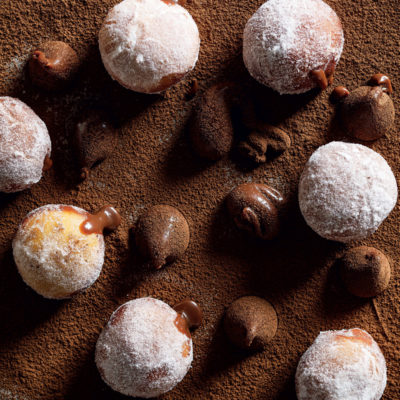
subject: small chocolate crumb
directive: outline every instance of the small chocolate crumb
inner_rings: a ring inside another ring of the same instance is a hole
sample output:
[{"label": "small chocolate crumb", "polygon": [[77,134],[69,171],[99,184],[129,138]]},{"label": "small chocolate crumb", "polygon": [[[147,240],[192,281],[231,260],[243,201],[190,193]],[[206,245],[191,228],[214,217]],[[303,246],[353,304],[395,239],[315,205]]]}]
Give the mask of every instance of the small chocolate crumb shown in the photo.
[{"label": "small chocolate crumb", "polygon": [[390,264],[386,256],[380,251],[373,247],[361,246],[346,251],[340,262],[340,270],[342,279],[349,292],[356,296],[364,298],[374,297],[383,292],[387,287],[389,283],[391,274]]},{"label": "small chocolate crumb", "polygon": [[80,65],[80,62],[76,52],[66,43],[59,41],[48,41],[39,46],[33,53],[29,61],[28,69],[31,80],[33,84],[45,90],[52,91],[62,89],[66,87],[73,80],[77,73]]},{"label": "small chocolate crumb", "polygon": [[190,236],[188,223],[182,213],[175,208],[167,205],[157,205],[152,207],[140,216],[136,225],[135,234],[136,243],[139,250],[142,255],[149,259],[154,268],[159,269],[165,265],[171,263],[182,256],[188,246]]},{"label": "small chocolate crumb", "polygon": [[269,302],[261,298],[253,296],[247,296],[239,299],[233,302],[226,311],[224,318],[224,329],[231,342],[240,348],[254,350],[263,350],[275,335],[278,327],[278,319],[274,308]]},{"label": "small chocolate crumb", "polygon": [[231,149],[233,141],[233,130],[229,100],[228,97],[231,84],[218,84],[208,89],[204,94],[194,117],[190,131],[191,138],[194,150],[200,156],[214,161],[220,159],[229,153]]},{"label": "small chocolate crumb", "polygon": [[240,155],[257,164],[265,163],[269,158],[272,159],[277,157],[287,150],[291,146],[291,141],[289,135],[281,129],[264,123],[263,127],[251,132],[246,139],[246,140],[239,143],[238,148]]},{"label": "small chocolate crumb", "polygon": [[344,127],[349,135],[358,139],[365,141],[370,141],[375,140],[383,136],[390,130],[393,125],[395,116],[395,111],[392,99],[385,92],[381,86],[369,87],[371,86],[362,86],[351,92],[341,103],[341,108],[340,112]]},{"label": "small chocolate crumb", "polygon": [[237,227],[246,231],[262,239],[268,240],[272,239],[278,235],[280,226],[278,207],[283,204],[284,200],[282,195],[276,190],[264,184],[246,183],[238,186],[231,191],[226,199],[228,210]]},{"label": "small chocolate crumb", "polygon": [[89,176],[90,169],[111,155],[115,150],[117,143],[117,134],[109,118],[103,110],[90,109],[81,114],[75,126],[75,147],[81,170],[81,179],[84,180]]}]

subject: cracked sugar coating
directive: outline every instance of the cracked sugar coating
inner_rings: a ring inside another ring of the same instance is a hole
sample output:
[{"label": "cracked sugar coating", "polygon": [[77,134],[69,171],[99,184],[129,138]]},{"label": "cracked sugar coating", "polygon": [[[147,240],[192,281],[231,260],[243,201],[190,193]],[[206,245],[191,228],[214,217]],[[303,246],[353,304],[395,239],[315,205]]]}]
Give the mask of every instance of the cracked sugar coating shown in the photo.
[{"label": "cracked sugar coating", "polygon": [[397,183],[390,167],[382,156],[364,145],[340,142],[332,142],[317,149],[312,155],[308,161],[301,176],[299,186],[299,203],[301,211],[308,225],[321,236],[327,239],[346,242],[365,238],[375,232],[394,207],[397,201]]},{"label": "cracked sugar coating", "polygon": [[177,319],[182,317],[167,304],[159,300],[147,297],[129,301],[118,308],[112,315],[108,323],[101,333],[96,346],[95,362],[103,380],[116,391],[129,396],[149,398],[158,396],[172,389],[184,378],[190,367],[193,358],[192,341],[189,332],[184,333],[177,327]]},{"label": "cracked sugar coating", "polygon": [[299,362],[296,373],[296,391],[298,400],[379,400],[385,390],[387,377],[385,359],[378,345],[366,331],[357,328],[348,330],[321,332],[309,349],[303,354]]},{"label": "cracked sugar coating", "polygon": [[259,82],[283,94],[299,94],[314,88],[318,85],[309,74],[313,71],[321,69],[327,73],[332,74],[339,60],[344,46],[344,36],[340,20],[334,11],[325,3],[321,0],[269,0],[260,7],[247,23],[244,31],[243,44],[243,54],[244,62],[250,74]]},{"label": "cracked sugar coating", "polygon": [[200,40],[197,25],[187,10],[175,3],[159,0],[125,0],[114,7],[107,16],[100,31],[99,38],[99,46],[104,65],[111,77],[125,87],[138,92],[149,93],[155,93],[163,91],[183,78],[187,73],[193,69],[197,61],[200,45]]},{"label": "cracked sugar coating", "polygon": [[45,157],[50,156],[51,148],[51,143],[47,128],[44,122],[35,114],[33,110],[20,100],[9,97],[0,97],[0,192],[15,192],[23,190],[38,182],[41,178]]},{"label": "cracked sugar coating", "polygon": [[104,260],[104,239],[102,234],[86,234],[81,232],[80,226],[87,218],[89,214],[84,210],[77,207],[61,205],[46,205],[30,212],[22,222],[13,241],[13,256],[19,272],[25,283],[38,293],[47,298],[57,299],[68,298],[92,285],[100,274]]}]

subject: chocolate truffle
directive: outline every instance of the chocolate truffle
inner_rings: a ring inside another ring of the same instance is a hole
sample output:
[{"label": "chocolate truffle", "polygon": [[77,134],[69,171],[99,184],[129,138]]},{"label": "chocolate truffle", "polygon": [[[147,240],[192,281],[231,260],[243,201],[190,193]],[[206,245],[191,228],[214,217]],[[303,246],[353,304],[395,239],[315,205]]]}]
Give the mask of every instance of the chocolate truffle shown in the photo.
[{"label": "chocolate truffle", "polygon": [[90,169],[107,158],[114,152],[117,145],[117,134],[107,114],[101,110],[91,109],[82,113],[77,120],[75,128],[75,148],[81,170],[81,179],[87,179]]},{"label": "chocolate truffle", "polygon": [[296,373],[296,391],[298,400],[318,400],[322,399],[337,400],[351,399],[380,400],[386,386],[386,363],[383,355],[378,345],[366,331],[356,328],[348,330],[321,332],[309,349],[303,354],[299,362]]},{"label": "chocolate truffle", "polygon": [[390,167],[382,156],[364,145],[340,142],[332,142],[317,149],[312,155],[308,161],[301,176],[299,186],[299,203],[301,211],[308,225],[317,233],[324,238],[343,242],[364,239],[375,232],[394,207],[397,201],[397,185],[396,180]]},{"label": "chocolate truffle", "polygon": [[197,109],[192,122],[190,131],[193,147],[195,151],[199,156],[212,160],[218,160],[228,154],[231,149],[233,141],[233,129],[231,117],[229,94],[230,84],[218,84],[208,89],[204,94]]},{"label": "chocolate truffle", "polygon": [[101,271],[104,259],[104,239],[102,233],[104,228],[114,229],[120,222],[120,218],[116,210],[108,206],[101,209],[97,214],[93,215],[78,207],[62,205],[46,205],[30,212],[23,220],[13,241],[13,253],[15,262],[19,272],[25,283],[42,296],[53,299],[59,299],[68,298],[92,285],[99,275]]},{"label": "chocolate truffle", "polygon": [[80,66],[80,62],[76,52],[67,44],[61,41],[49,41],[40,45],[33,53],[29,61],[28,68],[29,73],[32,83],[41,88],[50,91],[62,89],[66,87],[73,79],[76,75]]},{"label": "chocolate truffle", "polygon": [[262,239],[269,240],[277,236],[280,227],[279,208],[284,202],[283,196],[275,189],[264,184],[246,183],[238,186],[229,193],[226,199],[227,207],[232,219],[238,228],[246,231]]},{"label": "chocolate truffle", "polygon": [[145,257],[149,259],[151,264],[158,270],[165,265],[173,262],[182,256],[188,246],[190,235],[188,223],[180,211],[173,207],[166,205],[157,205],[150,208],[140,216],[137,222],[135,230],[135,237],[137,246],[141,254]]},{"label": "chocolate truffle", "polygon": [[158,396],[171,390],[184,378],[190,367],[193,359],[193,350],[191,337],[186,319],[179,313],[162,301],[147,297],[133,300],[122,305],[113,313],[109,321],[101,333],[97,342],[95,357],[96,364],[102,378],[112,389],[125,395],[135,397],[150,398]]},{"label": "chocolate truffle", "polygon": [[51,142],[46,125],[34,112],[31,108],[21,101],[17,99],[9,97],[0,97],[0,192],[15,192],[23,190],[38,182],[42,176],[42,172],[46,167],[51,151]]},{"label": "chocolate truffle", "polygon": [[303,93],[317,87],[325,89],[332,80],[334,71],[341,55],[344,43],[344,36],[340,20],[334,11],[322,0],[269,0],[260,7],[247,23],[244,31],[243,42],[243,54],[244,62],[251,76],[261,83],[275,90],[281,94],[296,94]]},{"label": "chocolate truffle", "polygon": [[383,136],[390,130],[394,123],[395,111],[392,99],[388,96],[383,87],[379,86],[372,87],[368,86],[362,86],[351,92],[342,102],[340,108],[340,114],[345,128],[348,134],[353,137],[365,141],[370,141],[375,140]]},{"label": "chocolate truffle", "polygon": [[340,270],[343,281],[349,292],[356,296],[365,298],[377,296],[387,288],[390,280],[391,270],[389,262],[386,256],[380,251],[372,247],[360,246],[346,251],[340,262]]},{"label": "chocolate truffle", "polygon": [[194,68],[198,58],[200,43],[198,28],[188,11],[173,1],[147,0],[124,0],[111,9],[104,22],[99,35],[99,45],[102,59],[105,67],[111,77],[125,87],[136,92],[155,93],[163,91],[179,81],[190,71]]},{"label": "chocolate truffle", "polygon": [[239,299],[233,302],[226,311],[224,318],[224,328],[227,335],[232,343],[237,346],[244,349],[259,350],[265,348],[268,343],[276,334],[278,323],[277,315],[272,305],[267,301],[261,298],[253,296],[247,296]]},{"label": "chocolate truffle", "polygon": [[255,164],[265,163],[268,159],[277,157],[287,150],[291,144],[290,138],[286,132],[279,128],[268,124],[263,124],[265,125],[256,130],[251,132],[246,139],[239,144],[238,149],[240,154]]}]

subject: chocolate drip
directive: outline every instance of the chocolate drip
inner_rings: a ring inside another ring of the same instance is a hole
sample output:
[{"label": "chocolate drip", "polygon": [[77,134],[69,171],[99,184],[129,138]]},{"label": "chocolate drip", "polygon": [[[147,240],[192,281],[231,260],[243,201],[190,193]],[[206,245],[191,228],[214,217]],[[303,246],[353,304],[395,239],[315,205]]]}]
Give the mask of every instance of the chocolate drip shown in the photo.
[{"label": "chocolate drip", "polygon": [[334,103],[336,103],[345,98],[350,94],[349,90],[345,87],[343,86],[339,86],[333,89],[331,96],[331,101]]},{"label": "chocolate drip", "polygon": [[44,161],[43,168],[43,172],[50,170],[52,168],[53,162],[48,155],[46,155]]},{"label": "chocolate drip", "polygon": [[324,70],[320,69],[312,71],[311,70],[311,75],[312,77],[320,88],[323,90],[324,90],[328,87],[329,83],[328,78]]},{"label": "chocolate drip", "polygon": [[178,313],[178,317],[175,322],[178,328],[181,332],[186,334],[188,329],[197,328],[201,325],[203,318],[203,313],[200,307],[192,300],[186,299],[174,306],[174,310]]},{"label": "chocolate drip", "polygon": [[81,224],[80,228],[82,233],[87,234],[91,234],[93,233],[98,234],[102,234],[104,229],[115,230],[121,222],[121,217],[117,211],[113,207],[109,206],[104,206],[95,214],[89,214],[86,220]]},{"label": "chocolate drip", "polygon": [[381,86],[383,91],[388,92],[386,93],[390,94],[394,91],[393,90],[391,83],[391,82],[388,76],[380,73],[377,73],[371,77],[370,82],[369,80],[370,85],[377,86]]}]

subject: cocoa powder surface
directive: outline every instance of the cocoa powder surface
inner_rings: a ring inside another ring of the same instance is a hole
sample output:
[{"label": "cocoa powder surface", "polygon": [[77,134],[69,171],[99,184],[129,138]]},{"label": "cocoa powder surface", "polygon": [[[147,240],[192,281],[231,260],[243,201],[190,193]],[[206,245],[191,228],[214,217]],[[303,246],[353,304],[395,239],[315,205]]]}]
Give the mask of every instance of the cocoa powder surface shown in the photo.
[{"label": "cocoa powder surface", "polygon": [[[321,330],[359,327],[367,330],[378,342],[387,360],[388,382],[383,399],[399,399],[398,373],[400,366],[399,316],[400,312],[399,240],[400,214],[398,205],[372,238],[356,243],[377,247],[389,257],[392,267],[392,278],[388,290],[374,300],[357,299],[346,293],[338,279],[335,260],[347,247],[320,238],[307,227],[298,209],[297,188],[300,172],[310,155],[318,146],[344,136],[329,100],[330,89],[321,93],[317,90],[300,96],[280,96],[252,80],[244,68],[241,55],[242,33],[246,22],[263,0],[191,0],[186,6],[198,24],[202,41],[199,62],[189,77],[162,95],[142,95],[127,91],[111,80],[102,64],[97,45],[97,34],[108,10],[118,0],[1,0],[0,8],[0,93],[17,97],[29,104],[47,124],[52,138],[54,166],[37,185],[21,193],[0,196],[0,400],[125,399],[102,383],[94,363],[94,348],[99,333],[117,306],[136,297],[153,296],[173,305],[190,296],[204,309],[204,323],[194,334],[194,361],[191,369],[183,381],[162,399],[295,399],[294,374],[299,358]],[[73,204],[92,212],[107,203],[116,206],[124,220],[115,232],[107,235],[105,264],[100,277],[92,287],[70,300],[50,301],[40,297],[23,283],[13,262],[11,242],[20,221],[32,209],[50,203]],[[213,84],[222,80],[234,82],[251,98],[256,101],[260,117],[290,133],[292,145],[282,156],[253,170],[244,169],[229,157],[213,164],[196,157],[191,148],[186,125],[201,93]],[[387,0],[327,0],[342,20],[346,41],[343,55],[336,72],[335,83],[353,89],[365,83],[377,71],[392,77],[394,105],[399,108],[398,75],[400,68],[399,3]],[[181,260],[159,271],[146,268],[135,247],[131,228],[142,211],[154,204],[169,204],[179,209],[188,220],[191,231],[190,246]],[[224,197],[235,185],[253,181],[273,186],[288,198],[288,209],[283,218],[283,231],[277,239],[267,243],[250,239],[234,228],[224,205]],[[79,182],[70,129],[77,112],[94,103],[108,107],[118,121],[118,143],[112,156],[93,169],[87,180]],[[261,296],[273,304],[279,318],[277,334],[264,352],[250,353],[233,348],[224,334],[221,322],[224,311],[233,300],[245,295]],[[64,40],[77,51],[82,61],[81,71],[74,85],[60,93],[46,94],[34,88],[26,77],[26,60],[37,45],[46,40]],[[385,157],[398,179],[400,163],[398,130],[400,123],[396,118],[396,125],[385,137],[368,145]],[[192,101],[186,100],[193,78],[199,81],[199,90]]]}]

